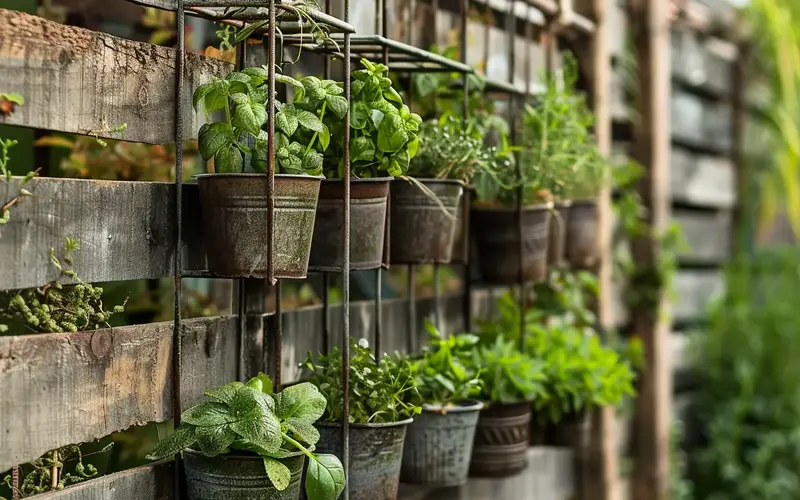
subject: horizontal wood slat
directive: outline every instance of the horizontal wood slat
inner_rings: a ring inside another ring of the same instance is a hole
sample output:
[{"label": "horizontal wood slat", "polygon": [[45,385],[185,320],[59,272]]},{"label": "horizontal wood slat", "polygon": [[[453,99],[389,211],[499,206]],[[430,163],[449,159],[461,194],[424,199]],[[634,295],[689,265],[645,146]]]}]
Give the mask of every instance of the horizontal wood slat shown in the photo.
[{"label": "horizontal wood slat", "polygon": [[[138,142],[161,144],[174,142],[175,102],[175,49],[127,40],[75,27],[63,25],[24,13],[0,9],[0,71],[3,75],[2,91],[21,93],[26,104],[5,118],[0,117],[0,123]],[[195,54],[187,54],[184,69],[183,97],[184,101],[183,132],[185,140],[195,138],[203,117],[192,110],[191,97],[194,89],[214,76],[222,76],[233,68],[230,64]],[[114,132],[123,123],[128,125],[124,131]]]},{"label": "horizontal wood slat", "polygon": [[37,495],[39,500],[171,500],[173,496],[173,463],[160,463],[152,466],[144,466],[105,476],[95,479],[58,491]]},{"label": "horizontal wood slat", "polygon": [[[66,334],[46,334],[17,337],[0,337],[0,450],[0,471],[34,459],[49,450],[69,444],[92,441],[131,426],[167,420],[172,417],[172,357],[172,322]],[[231,317],[190,319],[184,323],[182,347],[182,400],[185,405],[196,403],[206,389],[237,379],[236,319]]]},{"label": "horizontal wood slat", "polygon": [[[44,178],[32,180],[26,187],[34,194],[12,208],[10,223],[0,226],[0,252],[12,265],[0,266],[0,290],[40,286],[58,277],[59,272],[49,261],[49,249],[54,248],[59,256],[67,237],[80,239],[81,249],[73,254],[75,271],[87,282],[159,278],[172,274],[175,227],[174,220],[174,185],[166,183],[129,182]],[[183,241],[185,269],[200,270],[206,267],[199,223],[200,219],[197,185],[186,184],[183,191],[184,207]],[[18,191],[18,181],[0,184],[0,199],[10,199]]]}]

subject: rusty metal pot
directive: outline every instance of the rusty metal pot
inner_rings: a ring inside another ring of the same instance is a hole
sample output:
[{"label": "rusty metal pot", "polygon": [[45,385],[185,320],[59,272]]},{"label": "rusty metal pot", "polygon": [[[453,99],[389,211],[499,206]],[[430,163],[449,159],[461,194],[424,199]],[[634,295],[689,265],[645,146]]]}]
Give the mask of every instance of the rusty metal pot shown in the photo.
[{"label": "rusty metal pot", "polygon": [[596,199],[573,200],[569,213],[569,220],[567,226],[566,251],[567,259],[572,267],[583,269],[593,267],[598,261],[598,207]]},{"label": "rusty metal pot", "polygon": [[[197,174],[203,221],[203,234],[208,260],[209,271],[216,276],[231,278],[266,278],[268,263],[268,174],[248,173],[222,174]],[[275,278],[306,278],[320,185],[322,177],[275,174],[273,253]]]},{"label": "rusty metal pot", "polygon": [[470,467],[470,476],[477,477],[507,477],[521,472],[527,465],[527,452],[529,445],[529,430],[532,413],[530,402],[519,402],[510,404],[491,404],[482,410],[478,421]]},{"label": "rusty metal pot", "polygon": [[[387,202],[391,178],[377,178],[373,179],[351,179],[350,190],[350,270],[360,270],[375,269],[381,266],[383,258]],[[344,260],[343,231],[344,199],[344,183],[342,179],[323,180],[321,185],[309,265],[309,270],[333,272],[340,270]]]},{"label": "rusty metal pot", "polygon": [[571,202],[570,200],[563,200],[555,203],[555,207],[552,213],[548,243],[547,261],[549,266],[558,267],[566,265],[565,254],[567,231]]}]

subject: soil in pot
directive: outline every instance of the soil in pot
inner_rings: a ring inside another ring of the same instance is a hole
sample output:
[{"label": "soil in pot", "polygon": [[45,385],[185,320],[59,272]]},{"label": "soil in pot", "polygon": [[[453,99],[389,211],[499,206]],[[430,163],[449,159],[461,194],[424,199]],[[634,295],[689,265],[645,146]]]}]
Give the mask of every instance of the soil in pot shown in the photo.
[{"label": "soil in pot", "polygon": [[277,490],[266,474],[262,457],[256,455],[228,454],[211,457],[207,457],[193,450],[185,450],[184,455],[184,465],[187,482],[188,500],[298,500],[301,489],[301,480],[305,456],[299,456],[281,460],[291,471],[290,485],[282,491]]},{"label": "soil in pot", "polygon": [[[216,276],[231,278],[266,278],[268,267],[268,202],[267,189],[269,176],[265,174],[202,174],[197,176],[203,220],[203,234],[207,254],[209,271]],[[322,177],[295,175],[275,175],[273,252],[275,278],[305,278],[307,272],[318,197]]]},{"label": "soil in pot", "polygon": [[463,485],[467,481],[476,427],[482,403],[466,403],[448,409],[444,413],[441,408],[424,406],[421,414],[416,416],[413,423],[408,428],[401,469],[401,481],[405,483],[435,486],[454,486]]},{"label": "soil in pot", "polygon": [[[412,419],[388,424],[351,424],[350,429],[350,458],[348,484],[350,500],[393,500],[397,498],[406,431]],[[320,440],[316,446],[316,452],[334,454],[342,458],[342,431],[341,424],[317,423],[317,427],[320,432]]]},{"label": "soil in pot", "polygon": [[571,266],[581,269],[590,268],[596,264],[598,259],[598,243],[597,238],[599,225],[597,199],[585,199],[583,200],[574,200],[569,210],[569,218],[567,226],[566,251],[567,259]]},{"label": "soil in pot", "polygon": [[[374,179],[352,179],[350,189],[350,270],[359,270],[374,269],[380,267],[383,258],[387,202],[391,178],[378,178]],[[323,181],[320,189],[309,266],[312,270],[334,272],[340,270],[344,260],[343,230],[344,202],[344,182],[340,179]]]},{"label": "soil in pot", "polygon": [[[471,223],[477,246],[478,265],[482,281],[489,283],[506,284],[518,283],[520,276],[520,235],[517,208],[473,207],[471,211]],[[524,242],[523,265],[523,275],[526,282],[538,282],[547,278],[547,258],[549,230],[551,215],[547,204],[526,206],[522,208],[522,242]]]},{"label": "soil in pot", "polygon": [[571,201],[560,201],[555,203],[555,207],[552,214],[549,231],[547,261],[549,266],[558,267],[564,266],[566,262],[565,258],[565,254],[567,231],[567,227],[569,219],[569,210],[571,205]]},{"label": "soil in pot", "polygon": [[449,263],[451,259],[456,225],[457,211],[463,191],[463,182],[452,180],[417,179],[429,192],[425,192],[414,182],[399,180],[394,181],[390,189],[390,255],[392,263],[405,264],[416,264]]},{"label": "soil in pot", "polygon": [[527,452],[529,445],[529,431],[532,414],[530,401],[510,404],[492,404],[481,411],[477,426],[470,468],[470,476],[477,477],[507,477],[521,472],[527,465]]}]

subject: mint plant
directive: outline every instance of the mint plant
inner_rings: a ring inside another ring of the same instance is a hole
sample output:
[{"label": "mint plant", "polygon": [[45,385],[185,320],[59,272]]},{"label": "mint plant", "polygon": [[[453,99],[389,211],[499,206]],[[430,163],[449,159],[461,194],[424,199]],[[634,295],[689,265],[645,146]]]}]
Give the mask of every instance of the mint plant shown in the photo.
[{"label": "mint plant", "polygon": [[548,396],[545,390],[547,380],[545,363],[540,359],[535,359],[520,351],[513,341],[507,340],[502,336],[498,336],[493,342],[486,344],[477,344],[465,357],[464,362],[477,376],[481,383],[480,399],[487,402],[505,404],[534,401],[544,401]]},{"label": "mint plant", "polygon": [[313,447],[321,437],[313,425],[323,414],[327,406],[326,399],[313,384],[303,383],[288,387],[279,393],[273,393],[272,381],[263,373],[245,383],[235,382],[205,392],[206,401],[184,411],[181,415],[181,424],[175,432],[159,442],[148,458],[154,460],[170,457],[184,450],[196,447],[205,456],[212,457],[234,451],[257,454],[262,457],[267,475],[277,490],[287,489],[291,479],[291,472],[281,460],[302,454],[309,458],[305,486],[308,500],[335,500],[344,489],[346,480],[341,462],[335,455],[312,453]]},{"label": "mint plant", "polygon": [[[376,362],[368,346],[351,339],[350,382],[350,400],[349,423],[387,423],[398,422],[412,417],[422,410],[411,401],[417,393],[411,365],[408,360],[385,355],[380,361]],[[340,351],[337,346],[328,355],[320,355],[315,362],[310,352],[305,362],[301,365],[308,376],[306,380],[316,386],[327,400],[327,407],[324,417],[328,422],[343,422],[343,412],[342,360]]]}]

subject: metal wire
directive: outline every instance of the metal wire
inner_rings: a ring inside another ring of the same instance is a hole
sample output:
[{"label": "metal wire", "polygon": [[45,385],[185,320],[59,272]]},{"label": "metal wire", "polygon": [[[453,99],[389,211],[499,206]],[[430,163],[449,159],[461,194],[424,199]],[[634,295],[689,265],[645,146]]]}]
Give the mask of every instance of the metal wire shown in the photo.
[{"label": "metal wire", "polygon": [[[348,112],[344,118],[344,127],[345,133],[343,138],[344,160],[344,193],[343,232],[344,260],[342,268],[342,288],[343,292],[342,317],[343,330],[342,345],[342,385],[344,390],[343,399],[342,434],[342,460],[345,476],[349,479],[349,465],[350,451],[349,428],[350,374],[350,345],[349,341],[350,323],[349,313],[350,287],[350,147],[350,115]],[[349,105],[351,97],[351,63],[350,54],[351,46],[350,33],[345,33],[344,38],[344,95]],[[350,0],[344,0],[344,23],[350,23]],[[342,496],[343,500],[349,500],[349,487],[346,483]]]},{"label": "metal wire", "polygon": [[[463,200],[462,225],[462,240],[465,246],[463,253],[464,275],[464,286],[462,308],[465,330],[470,332],[472,320],[471,302],[472,292],[472,285],[470,261],[470,250],[471,244],[469,228],[470,196],[469,192],[465,187]],[[460,0],[460,62],[466,65],[467,61],[467,20],[469,9],[469,0]],[[465,126],[470,119],[469,100],[469,76],[465,72],[462,76],[463,82],[463,117]]]},{"label": "metal wire", "polygon": [[323,273],[323,306],[322,310],[323,318],[323,347],[322,352],[327,354],[330,350],[330,337],[329,304],[330,297],[329,288],[329,277],[328,273]]},{"label": "metal wire", "polygon": [[374,351],[376,362],[380,360],[381,356],[382,338],[382,270],[380,267],[376,270],[375,283],[375,288],[376,296],[374,306],[375,322],[376,320],[375,329],[375,334]]},{"label": "metal wire", "polygon": [[[268,187],[267,191],[268,203],[268,228],[267,240],[268,262],[267,276],[268,284],[272,285],[276,284],[274,265],[274,217],[275,171],[275,96],[273,91],[275,87],[276,23],[275,0],[269,0],[268,43],[268,88],[272,90],[268,93],[267,106],[268,118],[267,122],[268,128]],[[280,381],[274,381],[278,386]]]}]

